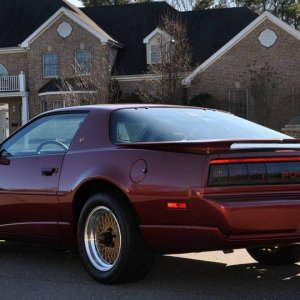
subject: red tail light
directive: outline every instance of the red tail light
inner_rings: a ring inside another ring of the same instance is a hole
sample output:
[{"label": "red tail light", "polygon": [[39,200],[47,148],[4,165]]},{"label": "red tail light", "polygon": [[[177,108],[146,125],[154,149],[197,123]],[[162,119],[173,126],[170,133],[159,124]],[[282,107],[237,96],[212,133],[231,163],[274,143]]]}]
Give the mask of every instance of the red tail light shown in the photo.
[{"label": "red tail light", "polygon": [[186,209],[187,207],[187,203],[183,202],[167,202],[167,208],[172,209]]},{"label": "red tail light", "polygon": [[246,158],[226,159],[214,160],[210,161],[210,168],[208,186],[219,186],[242,185],[274,184],[300,183],[300,157],[269,157],[265,158]]}]

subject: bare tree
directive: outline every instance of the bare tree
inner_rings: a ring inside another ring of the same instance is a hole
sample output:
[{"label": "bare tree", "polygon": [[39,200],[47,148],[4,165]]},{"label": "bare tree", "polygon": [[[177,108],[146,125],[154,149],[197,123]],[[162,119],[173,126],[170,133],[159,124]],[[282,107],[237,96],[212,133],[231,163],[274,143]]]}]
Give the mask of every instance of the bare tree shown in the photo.
[{"label": "bare tree", "polygon": [[175,8],[181,11],[197,10],[201,9],[218,8],[225,8],[235,6],[234,0],[167,0],[167,2]]},{"label": "bare tree", "polygon": [[57,82],[63,92],[63,97],[66,102],[67,106],[80,105],[107,103],[108,99],[109,90],[110,72],[111,69],[108,63],[105,54],[101,61],[97,63],[93,64],[92,68],[85,69],[85,67],[77,63],[74,58],[75,64],[71,67],[74,69],[75,77],[64,76],[60,77]]},{"label": "bare tree", "polygon": [[278,70],[272,66],[267,62],[262,65],[258,65],[256,61],[252,64],[247,66],[248,70],[247,69],[248,74],[245,74],[245,77],[249,78],[248,86],[253,99],[255,118],[257,122],[268,126],[270,124],[272,113],[272,107],[274,104],[274,98],[278,91],[279,83]]},{"label": "bare tree", "polygon": [[99,6],[110,5],[130,4],[130,0],[80,0],[84,6],[89,7]]},{"label": "bare tree", "polygon": [[147,91],[143,93],[143,98],[147,101],[153,101],[163,103],[180,103],[182,96],[182,87],[181,82],[183,78],[191,69],[191,57],[187,35],[186,25],[178,13],[170,13],[170,12],[162,16],[159,28],[161,31],[153,38],[155,39],[152,43],[152,55],[156,56],[156,61],[148,65],[148,74],[151,78],[146,83],[148,87]]}]

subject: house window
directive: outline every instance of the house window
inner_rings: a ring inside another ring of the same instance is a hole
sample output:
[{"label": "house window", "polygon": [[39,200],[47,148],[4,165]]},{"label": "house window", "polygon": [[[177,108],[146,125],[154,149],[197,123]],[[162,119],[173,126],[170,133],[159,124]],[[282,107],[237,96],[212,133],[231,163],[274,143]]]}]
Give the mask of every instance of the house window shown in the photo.
[{"label": "house window", "polygon": [[110,67],[113,67],[115,63],[117,55],[117,49],[112,47],[109,48],[108,56],[108,60]]},{"label": "house window", "polygon": [[55,77],[59,76],[59,58],[57,53],[52,52],[48,52],[43,54],[43,59],[44,73],[44,77]]},{"label": "house window", "polygon": [[146,44],[146,54],[147,64],[158,64],[164,62],[168,62],[169,60],[170,51],[169,47],[171,46],[173,42],[175,42],[171,36],[166,32],[157,27],[154,31],[151,32],[148,36],[143,39],[143,43]]},{"label": "house window", "polygon": [[90,74],[91,72],[91,52],[89,51],[84,50],[80,50],[75,52],[75,70],[77,75],[83,75]]},{"label": "house window", "polygon": [[54,109],[62,108],[65,107],[65,100],[57,100],[51,101],[53,100],[49,100],[45,101],[42,101],[41,107],[41,111],[44,112]]},{"label": "house window", "polygon": [[247,119],[248,117],[248,94],[247,90],[243,89],[231,89],[233,90],[229,90],[229,111],[234,114],[240,117]]},{"label": "house window", "polygon": [[2,64],[0,64],[0,76],[8,76],[8,71],[4,65]]},{"label": "house window", "polygon": [[152,45],[151,46],[151,63],[153,64],[161,62],[161,53],[159,45],[154,44]]}]

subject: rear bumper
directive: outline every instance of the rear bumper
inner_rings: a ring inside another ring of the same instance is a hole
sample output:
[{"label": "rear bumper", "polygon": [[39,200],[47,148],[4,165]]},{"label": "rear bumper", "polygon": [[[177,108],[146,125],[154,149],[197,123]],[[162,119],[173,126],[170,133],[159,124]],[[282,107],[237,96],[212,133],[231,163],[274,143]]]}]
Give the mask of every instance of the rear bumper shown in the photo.
[{"label": "rear bumper", "polygon": [[291,236],[300,234],[300,194],[299,185],[295,186],[263,186],[219,188],[193,189],[190,190],[190,207],[193,217],[193,225],[198,226],[203,226],[218,228],[226,236],[265,236],[282,234]]},{"label": "rear bumper", "polygon": [[[282,244],[300,243],[300,185],[274,186],[250,186],[211,188],[190,188],[187,197],[164,196],[148,202],[149,206],[147,212],[155,211],[155,219],[142,217],[143,223],[140,228],[145,239],[154,250],[163,253],[176,253],[231,249]],[[167,209],[166,202],[171,199],[186,203],[186,209]]]},{"label": "rear bumper", "polygon": [[184,226],[145,225],[141,225],[140,228],[143,236],[150,247],[154,250],[160,253],[173,253],[196,252],[215,250],[219,250],[243,248],[258,246],[283,244],[300,243],[300,232],[280,232],[252,234],[226,235],[221,232],[218,228],[212,227]]}]

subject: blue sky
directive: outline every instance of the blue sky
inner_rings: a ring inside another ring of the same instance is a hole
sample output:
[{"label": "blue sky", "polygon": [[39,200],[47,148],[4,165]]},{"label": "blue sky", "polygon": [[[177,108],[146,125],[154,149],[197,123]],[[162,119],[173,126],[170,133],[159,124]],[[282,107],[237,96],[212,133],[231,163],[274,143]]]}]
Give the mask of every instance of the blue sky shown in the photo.
[{"label": "blue sky", "polygon": [[78,0],[68,0],[69,2],[77,6],[82,6],[82,3]]}]

